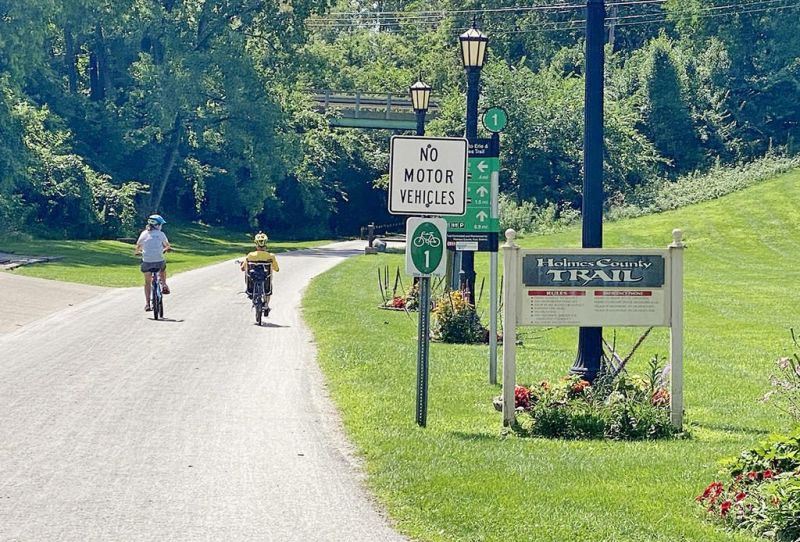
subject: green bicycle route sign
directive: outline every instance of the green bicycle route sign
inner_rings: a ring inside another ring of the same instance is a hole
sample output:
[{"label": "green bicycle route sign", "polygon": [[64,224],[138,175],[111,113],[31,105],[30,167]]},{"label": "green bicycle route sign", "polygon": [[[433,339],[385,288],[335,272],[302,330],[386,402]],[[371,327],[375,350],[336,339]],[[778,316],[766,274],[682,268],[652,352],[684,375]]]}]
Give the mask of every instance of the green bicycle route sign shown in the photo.
[{"label": "green bicycle route sign", "polygon": [[444,219],[436,218],[415,218],[407,219],[406,238],[406,273],[414,277],[441,276],[445,275],[446,261],[444,257],[447,235],[447,223]]}]

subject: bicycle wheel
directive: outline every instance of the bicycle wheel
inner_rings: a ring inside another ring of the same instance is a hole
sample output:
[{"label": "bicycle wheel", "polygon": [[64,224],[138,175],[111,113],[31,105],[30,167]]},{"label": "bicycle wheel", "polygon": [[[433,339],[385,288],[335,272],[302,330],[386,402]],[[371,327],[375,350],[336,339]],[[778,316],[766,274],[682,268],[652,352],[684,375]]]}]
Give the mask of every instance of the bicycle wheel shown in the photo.
[{"label": "bicycle wheel", "polygon": [[155,320],[159,320],[160,308],[160,301],[158,296],[155,290],[157,288],[153,287],[152,299],[151,304],[153,312],[153,316]]},{"label": "bicycle wheel", "polygon": [[263,305],[263,301],[260,295],[256,298],[254,298],[255,318],[257,325],[261,325],[262,321]]},{"label": "bicycle wheel", "polygon": [[164,310],[163,297],[161,292],[161,288],[159,286],[158,301],[158,308],[159,316],[162,320],[164,317]]},{"label": "bicycle wheel", "polygon": [[161,305],[162,301],[160,293],[160,289],[159,278],[157,273],[153,273],[151,284],[151,305],[153,312],[153,316],[156,321],[163,315],[163,308]]}]

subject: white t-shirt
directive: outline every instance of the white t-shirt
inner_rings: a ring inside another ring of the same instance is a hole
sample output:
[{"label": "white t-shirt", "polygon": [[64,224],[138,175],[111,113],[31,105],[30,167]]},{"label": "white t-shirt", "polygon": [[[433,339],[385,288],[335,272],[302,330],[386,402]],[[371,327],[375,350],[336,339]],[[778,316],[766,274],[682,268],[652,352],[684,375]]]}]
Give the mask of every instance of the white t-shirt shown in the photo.
[{"label": "white t-shirt", "polygon": [[142,249],[142,261],[149,263],[164,261],[163,251],[164,243],[168,244],[168,240],[165,234],[159,230],[154,229],[142,231],[137,241],[137,245],[141,245]]}]

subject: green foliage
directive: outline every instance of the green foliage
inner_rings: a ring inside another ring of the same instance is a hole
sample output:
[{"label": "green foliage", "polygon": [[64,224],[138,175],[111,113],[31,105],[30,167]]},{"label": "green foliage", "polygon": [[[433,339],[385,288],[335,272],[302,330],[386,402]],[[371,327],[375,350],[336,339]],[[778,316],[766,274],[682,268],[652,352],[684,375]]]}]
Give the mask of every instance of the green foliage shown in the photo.
[{"label": "green foliage", "polygon": [[800,166],[800,157],[769,155],[761,159],[731,167],[717,164],[707,173],[696,172],[685,176],[675,181],[655,180],[643,184],[627,194],[623,199],[612,206],[608,213],[610,219],[630,218],[664,211],[718,198],[754,185]]},{"label": "green foliage", "polygon": [[687,77],[682,65],[673,53],[673,43],[663,36],[651,42],[642,52],[645,58],[641,71],[640,78],[644,132],[670,167],[672,172],[682,172],[694,170],[700,159],[699,141],[695,133],[687,98],[686,81]]},{"label": "green foliage", "polygon": [[510,228],[515,230],[519,235],[532,234],[543,234],[555,232],[577,222],[580,216],[579,212],[569,207],[565,207],[550,203],[539,205],[533,202],[525,201],[518,203],[512,197],[501,193],[499,200],[500,230],[504,231]]},{"label": "green foliage", "polygon": [[[381,177],[386,171],[389,132],[331,132],[309,99],[312,90],[379,92],[404,97],[418,76],[433,86],[438,111],[425,128],[430,135],[460,136],[464,133],[465,81],[455,37],[472,22],[465,10],[487,8],[479,22],[491,37],[489,61],[482,71],[482,106],[505,106],[511,122],[502,137],[501,191],[516,201],[555,206],[563,215],[581,206],[583,141],[584,43],[572,9],[553,9],[549,0],[533,0],[524,10],[510,12],[514,2],[458,3],[449,0],[371,3],[326,0],[202,1],[89,0],[0,2],[0,202],[21,201],[25,210],[3,212],[4,222],[71,235],[53,222],[62,219],[77,223],[86,235],[109,234],[126,229],[118,209],[107,218],[107,210],[125,199],[126,215],[156,211],[187,219],[269,229],[351,233],[369,221],[388,222]],[[789,7],[779,4],[737,12],[721,0],[612,5],[620,21],[654,21],[666,14],[666,24],[615,24],[607,56],[605,114],[605,186],[611,206],[638,199],[637,191],[698,169],[698,175],[718,164],[747,163],[777,147],[796,153],[799,137],[800,40]],[[44,130],[68,137],[38,138],[38,151],[23,143],[37,130],[12,113],[19,102],[47,112]],[[109,195],[111,189],[142,193],[134,197]],[[388,19],[375,13],[394,7]]]}]

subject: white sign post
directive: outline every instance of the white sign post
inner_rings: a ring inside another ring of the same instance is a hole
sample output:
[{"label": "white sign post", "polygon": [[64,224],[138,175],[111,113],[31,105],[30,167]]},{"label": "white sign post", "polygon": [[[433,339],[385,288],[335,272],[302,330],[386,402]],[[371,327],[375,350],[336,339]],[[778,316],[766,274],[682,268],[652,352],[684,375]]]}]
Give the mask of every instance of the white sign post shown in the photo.
[{"label": "white sign post", "polygon": [[390,179],[388,207],[390,213],[405,215],[431,215],[436,216],[464,214],[466,207],[467,156],[468,143],[465,138],[439,138],[403,136],[395,136],[391,139],[390,162]]},{"label": "white sign post", "polygon": [[507,241],[502,248],[504,252],[504,284],[503,415],[504,424],[513,424],[515,411],[516,357],[515,339],[517,325],[594,327],[617,326],[670,326],[671,394],[671,421],[675,427],[681,429],[683,412],[682,392],[683,370],[683,246],[681,230],[673,230],[673,243],[665,250],[609,250],[605,249],[549,250],[521,250],[514,242],[515,230],[507,230]]}]

